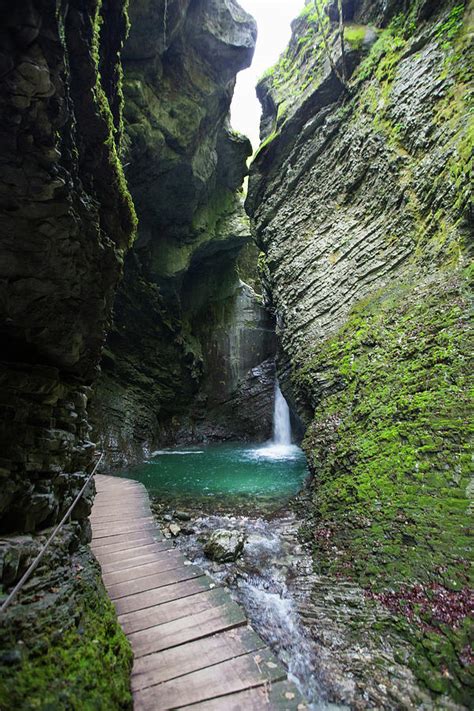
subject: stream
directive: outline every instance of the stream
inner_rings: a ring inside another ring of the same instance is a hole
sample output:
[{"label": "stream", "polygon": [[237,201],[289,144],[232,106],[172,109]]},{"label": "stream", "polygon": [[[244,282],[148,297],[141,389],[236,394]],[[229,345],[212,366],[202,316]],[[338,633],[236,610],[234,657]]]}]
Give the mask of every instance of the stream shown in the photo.
[{"label": "stream", "polygon": [[[298,523],[289,503],[303,488],[309,474],[304,454],[299,447],[291,443],[291,431],[288,407],[277,384],[275,396],[273,440],[265,445],[233,444],[214,444],[197,447],[181,447],[156,451],[142,464],[123,471],[122,475],[143,482],[151,496],[153,509],[166,536],[175,538],[176,544],[190,560],[196,562],[218,582],[229,588],[234,598],[243,605],[251,624],[278,656],[312,709],[344,709],[327,701],[317,675],[318,664],[315,645],[305,631],[299,611],[311,586],[312,561],[297,540]],[[204,544],[216,529],[238,530],[245,536],[244,552],[234,563],[219,563],[209,560],[204,553]]]},{"label": "stream", "polygon": [[[253,627],[271,647],[287,668],[290,676],[314,710],[344,708],[324,701],[324,692],[318,681],[316,651],[313,643],[305,632],[298,610],[309,588],[303,580],[310,580],[312,569],[311,559],[297,541],[298,523],[289,503],[302,488],[308,475],[305,457],[298,446],[271,443],[266,445],[224,444],[155,451],[149,461],[121,473],[144,483],[151,496],[153,509],[167,536],[171,537],[170,524],[177,544],[187,557],[201,566],[218,582],[228,587],[236,600],[242,604]],[[207,558],[203,553],[204,544],[215,529],[240,530],[245,536],[244,553],[235,563],[218,563]],[[180,530],[176,536],[176,525]]]}]

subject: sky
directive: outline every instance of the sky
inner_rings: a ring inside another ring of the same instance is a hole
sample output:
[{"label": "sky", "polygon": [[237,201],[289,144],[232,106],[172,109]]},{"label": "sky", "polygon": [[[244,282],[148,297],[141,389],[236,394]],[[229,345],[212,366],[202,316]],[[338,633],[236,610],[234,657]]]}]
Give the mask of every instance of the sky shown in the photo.
[{"label": "sky", "polygon": [[276,62],[288,43],[291,33],[290,22],[297,16],[304,6],[304,0],[238,0],[239,4],[256,19],[258,27],[258,35],[256,49],[251,67],[238,74],[231,110],[231,121],[233,128],[248,136],[252,143],[254,150],[259,146],[259,125],[261,109],[255,94],[255,85],[264,71]]}]

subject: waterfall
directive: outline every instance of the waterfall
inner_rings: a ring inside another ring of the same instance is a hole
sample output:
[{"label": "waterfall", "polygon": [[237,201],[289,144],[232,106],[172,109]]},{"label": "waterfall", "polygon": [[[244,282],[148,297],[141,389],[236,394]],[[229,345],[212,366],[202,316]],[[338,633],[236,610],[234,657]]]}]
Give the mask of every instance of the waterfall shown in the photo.
[{"label": "waterfall", "polygon": [[290,413],[288,405],[282,393],[277,380],[276,379],[275,386],[274,411],[273,422],[273,444],[283,446],[287,446],[291,445],[291,434]]}]

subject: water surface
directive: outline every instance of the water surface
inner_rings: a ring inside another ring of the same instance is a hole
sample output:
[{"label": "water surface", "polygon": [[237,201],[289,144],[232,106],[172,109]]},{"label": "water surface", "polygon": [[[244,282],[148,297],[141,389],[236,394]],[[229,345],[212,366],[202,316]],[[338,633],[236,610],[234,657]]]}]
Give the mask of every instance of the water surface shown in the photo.
[{"label": "water surface", "polygon": [[135,479],[143,483],[152,496],[157,496],[162,502],[171,501],[174,506],[191,504],[214,510],[228,508],[241,511],[247,508],[253,510],[277,508],[284,505],[301,489],[308,474],[305,456],[297,445],[251,445],[235,444],[214,444],[201,447],[187,447],[160,450],[153,453],[151,458],[142,464],[130,468],[119,473],[123,476]]}]

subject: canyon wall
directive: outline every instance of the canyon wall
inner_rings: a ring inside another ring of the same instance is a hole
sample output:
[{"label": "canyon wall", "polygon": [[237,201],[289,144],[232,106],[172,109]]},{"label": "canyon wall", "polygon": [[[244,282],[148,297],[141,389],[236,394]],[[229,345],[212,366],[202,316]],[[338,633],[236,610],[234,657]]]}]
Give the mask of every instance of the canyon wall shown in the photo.
[{"label": "canyon wall", "polygon": [[[96,374],[125,251],[134,237],[135,216],[119,158],[122,141],[120,67],[117,58],[126,32],[126,19],[121,2],[113,8],[90,1],[86,10],[77,2],[61,8],[47,3],[26,3],[14,10],[3,10],[2,33],[2,174],[0,183],[2,216],[1,248],[2,430],[0,515],[2,530],[30,530],[54,523],[83,483],[86,468],[91,464],[93,447],[90,442],[86,411],[88,390]],[[101,26],[113,25],[115,32],[101,32]]]},{"label": "canyon wall", "polygon": [[[124,77],[126,154],[124,159],[126,174],[139,218],[138,237],[126,260],[124,277],[116,300],[113,325],[102,362],[102,374],[94,400],[93,414],[96,434],[111,463],[118,464],[139,459],[157,445],[214,438],[265,438],[271,433],[274,339],[272,321],[252,291],[240,284],[246,275],[239,262],[239,254],[252,238],[240,191],[251,149],[249,141],[229,128],[229,109],[237,72],[251,63],[256,37],[256,23],[233,0],[151,1],[131,4],[131,33],[125,48]],[[253,413],[241,404],[259,399],[259,408]]]},{"label": "canyon wall", "polygon": [[[308,4],[293,25],[292,41],[276,66],[268,71],[256,88],[263,107],[261,147],[252,165],[247,205],[264,258],[265,297],[276,313],[279,354],[278,368],[283,391],[306,424],[304,447],[314,477],[303,514],[302,537],[313,547],[316,573],[330,582],[319,588],[338,591],[322,601],[315,587],[314,609],[308,613],[310,629],[317,638],[331,617],[334,635],[324,637],[341,664],[357,672],[341,694],[349,704],[379,703],[385,692],[398,708],[422,703],[467,704],[473,671],[469,647],[467,574],[469,555],[467,519],[470,496],[468,421],[470,369],[469,314],[473,216],[471,202],[473,141],[472,106],[473,2],[385,2],[343,2],[345,58],[343,62],[336,2]],[[368,651],[364,662],[355,660],[355,639],[359,649],[384,648],[398,673],[382,674]],[[379,625],[368,630],[367,619]]]},{"label": "canyon wall", "polygon": [[[82,487],[94,461],[86,404],[96,375],[125,252],[135,235],[136,219],[120,161],[123,133],[120,53],[127,29],[126,2],[26,0],[18,4],[0,2],[0,133],[1,155],[0,186],[0,301],[1,305],[0,406],[0,591],[2,600],[46,541],[44,530],[59,521]],[[85,544],[90,534],[88,518],[92,499],[92,484],[20,595],[20,603],[3,612],[0,633],[0,707],[7,709],[51,705],[112,708],[130,702],[128,675],[132,657],[103,588],[97,564]],[[83,677],[65,682],[80,666]],[[107,687],[110,674],[115,673],[116,685]]]}]

